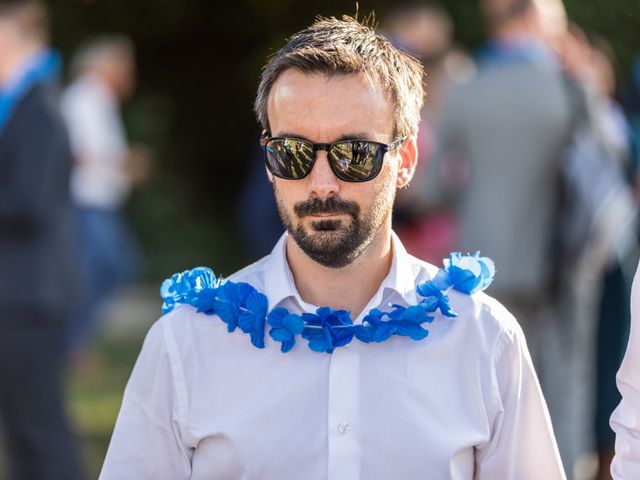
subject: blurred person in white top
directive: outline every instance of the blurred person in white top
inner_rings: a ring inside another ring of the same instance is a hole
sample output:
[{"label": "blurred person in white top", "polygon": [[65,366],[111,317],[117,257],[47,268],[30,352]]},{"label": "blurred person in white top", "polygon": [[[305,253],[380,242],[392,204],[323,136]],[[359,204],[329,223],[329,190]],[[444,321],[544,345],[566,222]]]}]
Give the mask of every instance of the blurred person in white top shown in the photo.
[{"label": "blurred person in white top", "polygon": [[117,35],[99,37],[90,41],[78,51],[72,62],[73,81],[66,90],[63,97],[63,111],[68,124],[76,163],[72,180],[72,193],[77,205],[109,209],[120,208],[138,177],[132,164],[144,161],[138,146],[129,148],[120,111],[120,104],[132,94],[135,81],[135,66],[133,44],[125,37]]},{"label": "blurred person in white top", "polygon": [[611,465],[611,474],[615,480],[628,480],[640,478],[640,264],[633,282],[631,297],[631,327],[627,350],[617,375],[617,386],[623,398],[611,417],[611,427],[616,432],[615,456]]},{"label": "blurred person in white top", "polygon": [[135,64],[133,43],[122,35],[107,35],[94,38],[80,48],[73,59],[71,69],[73,80],[64,93],[62,101],[62,111],[68,127],[75,163],[72,174],[71,185],[72,198],[77,208],[87,293],[87,300],[80,310],[69,340],[69,348],[73,350],[82,345],[91,331],[99,308],[117,286],[132,278],[138,269],[138,256],[134,240],[120,214],[120,210],[134,185],[145,179],[148,170],[149,156],[145,147],[128,145],[120,110],[121,103],[132,94],[135,80]]}]

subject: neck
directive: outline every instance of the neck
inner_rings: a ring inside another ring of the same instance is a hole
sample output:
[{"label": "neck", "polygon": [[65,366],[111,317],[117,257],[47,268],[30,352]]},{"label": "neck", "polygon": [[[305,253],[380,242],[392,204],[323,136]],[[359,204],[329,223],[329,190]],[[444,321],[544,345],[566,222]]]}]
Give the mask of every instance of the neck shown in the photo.
[{"label": "neck", "polygon": [[31,43],[2,55],[0,58],[0,87],[8,81],[17,73],[22,69],[25,62],[41,50],[44,47],[38,43]]},{"label": "neck", "polygon": [[296,287],[304,301],[318,306],[329,306],[334,309],[340,309],[349,310],[353,319],[359,315],[378,289],[380,285],[389,272],[393,255],[391,245],[391,230],[390,225],[385,225],[376,236],[372,242],[359,257],[346,267],[336,269],[323,266],[311,259],[300,249],[291,236],[287,237],[287,260],[293,275]]}]

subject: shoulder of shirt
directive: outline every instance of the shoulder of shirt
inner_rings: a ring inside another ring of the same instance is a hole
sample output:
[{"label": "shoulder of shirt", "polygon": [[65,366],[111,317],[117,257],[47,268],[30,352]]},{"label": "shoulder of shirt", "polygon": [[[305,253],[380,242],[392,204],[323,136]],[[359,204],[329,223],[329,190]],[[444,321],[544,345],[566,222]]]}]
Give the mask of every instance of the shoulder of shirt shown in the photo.
[{"label": "shoulder of shirt", "polygon": [[[511,334],[520,329],[520,326],[514,316],[498,300],[483,292],[479,292],[469,295],[453,290],[448,293],[453,306],[460,314],[467,318],[472,318],[477,321],[482,322],[499,330]],[[408,254],[415,280],[416,285],[424,281],[435,277],[439,269],[438,267]]]},{"label": "shoulder of shirt", "polygon": [[507,344],[525,344],[525,339],[522,330],[516,319],[506,307],[496,299],[483,292],[478,292],[470,295],[454,291],[449,294],[453,308],[460,316],[455,321],[472,322],[474,331],[478,336],[489,344],[493,345],[494,352],[497,356],[503,351]]},{"label": "shoulder of shirt", "polygon": [[171,311],[161,316],[150,328],[145,341],[151,341],[152,343],[164,345],[163,349],[166,349],[171,357],[180,357],[193,350],[192,345],[203,332],[209,331],[219,326],[225,326],[222,322],[210,316],[200,312],[194,307],[190,305],[179,305]]},{"label": "shoulder of shirt", "polygon": [[415,284],[417,284],[432,278],[436,275],[439,269],[438,267],[432,264],[412,255],[407,252],[406,257],[411,267],[414,278]]},{"label": "shoulder of shirt", "polygon": [[[171,311],[161,316],[156,323],[164,324],[165,327],[169,326],[171,331],[178,336],[182,330],[195,328],[197,329],[206,328],[211,324],[225,325],[220,321],[212,322],[214,316],[199,312],[192,305],[179,305]],[[249,283],[259,290],[263,290],[264,282],[263,274],[268,263],[269,255],[237,271],[225,279],[238,283],[243,282]]]},{"label": "shoulder of shirt", "polygon": [[250,284],[260,291],[264,291],[264,275],[269,265],[269,262],[271,258],[271,254],[269,254],[257,261],[235,272],[226,278],[228,280],[236,283],[245,282]]}]

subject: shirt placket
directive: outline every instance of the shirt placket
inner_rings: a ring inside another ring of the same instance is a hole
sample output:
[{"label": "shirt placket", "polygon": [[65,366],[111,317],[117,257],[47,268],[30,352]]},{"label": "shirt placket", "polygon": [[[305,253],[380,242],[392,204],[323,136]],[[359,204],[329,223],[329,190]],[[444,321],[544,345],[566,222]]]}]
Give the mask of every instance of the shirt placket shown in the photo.
[{"label": "shirt placket", "polygon": [[330,363],[329,372],[328,421],[328,480],[352,480],[360,478],[360,460],[361,456],[359,439],[360,435],[360,421],[359,417],[360,389],[359,375],[360,361],[359,356],[354,345],[337,349],[333,352]]}]

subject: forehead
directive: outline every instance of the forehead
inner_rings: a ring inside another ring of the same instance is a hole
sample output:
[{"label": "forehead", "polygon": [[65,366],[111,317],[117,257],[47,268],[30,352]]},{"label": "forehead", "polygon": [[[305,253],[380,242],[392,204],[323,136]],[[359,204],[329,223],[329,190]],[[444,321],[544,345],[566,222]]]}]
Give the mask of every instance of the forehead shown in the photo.
[{"label": "forehead", "polygon": [[321,73],[307,73],[294,69],[289,69],[282,73],[273,85],[268,101],[268,116],[272,135],[295,134],[319,142],[328,142],[355,134],[366,135],[371,140],[389,141],[393,132],[393,108],[390,98],[377,82],[373,82],[365,74],[352,74],[328,75]]}]

